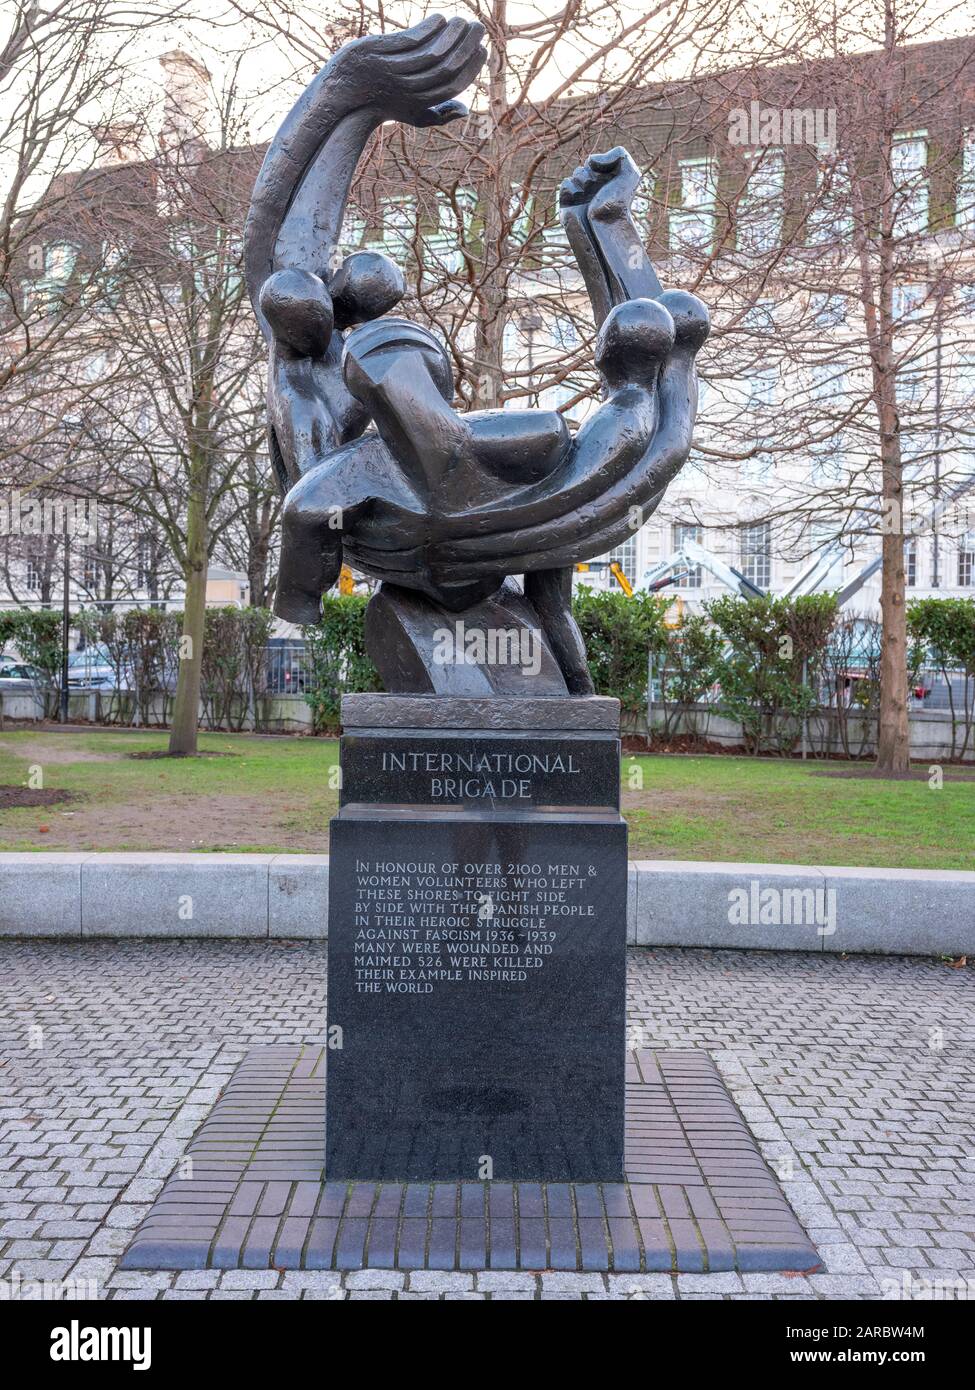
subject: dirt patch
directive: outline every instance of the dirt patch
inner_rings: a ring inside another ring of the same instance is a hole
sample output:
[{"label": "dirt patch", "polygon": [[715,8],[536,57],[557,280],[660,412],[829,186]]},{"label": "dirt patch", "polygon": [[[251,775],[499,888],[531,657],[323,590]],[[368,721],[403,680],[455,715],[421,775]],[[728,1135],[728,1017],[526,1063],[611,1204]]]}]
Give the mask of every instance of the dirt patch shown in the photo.
[{"label": "dirt patch", "polygon": [[[266,848],[280,852],[327,852],[329,818],[338,810],[335,796],[310,806],[288,797],[185,793],[116,803],[106,800],[86,804],[73,813],[54,817],[43,837],[44,849],[71,851],[127,850],[140,851],[184,851],[233,850],[243,846]],[[0,839],[8,848],[38,843],[34,823],[0,816]]]},{"label": "dirt patch", "polygon": [[933,760],[920,767],[912,767],[908,773],[884,777],[874,771],[871,763],[861,766],[834,768],[812,769],[812,775],[821,777],[878,781],[907,781],[928,783],[930,776],[930,770],[933,765],[941,769],[945,782],[956,781],[975,782],[975,768],[958,766]]},{"label": "dirt patch", "polygon": [[19,807],[36,807],[68,803],[79,799],[78,794],[62,789],[32,789],[17,785],[4,784],[0,786],[0,809]]},{"label": "dirt patch", "polygon": [[120,760],[124,756],[121,752],[97,751],[78,748],[72,744],[58,746],[57,740],[45,741],[38,740],[25,743],[9,745],[8,751],[28,761],[44,765],[64,765],[76,763],[107,763]]},{"label": "dirt patch", "polygon": [[194,757],[203,759],[233,757],[242,756],[237,752],[231,752],[200,750],[195,754],[171,753],[167,750],[151,750],[128,753],[124,755],[127,759],[147,761]]},{"label": "dirt patch", "polygon": [[655,738],[649,748],[645,736],[628,734],[621,737],[621,748],[625,754],[672,753],[706,755],[725,755],[742,756],[748,752],[744,745],[726,745],[698,736],[687,734],[676,735],[666,740]]}]

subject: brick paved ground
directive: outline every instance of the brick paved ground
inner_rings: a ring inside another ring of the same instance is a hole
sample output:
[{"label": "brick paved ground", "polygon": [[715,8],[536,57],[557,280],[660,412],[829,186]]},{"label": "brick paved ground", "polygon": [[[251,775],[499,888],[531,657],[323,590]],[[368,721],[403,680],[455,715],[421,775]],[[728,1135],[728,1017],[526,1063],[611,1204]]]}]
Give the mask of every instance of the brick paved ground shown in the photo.
[{"label": "brick paved ground", "polygon": [[669,950],[630,952],[631,1046],[701,1047],[710,1050],[829,1270],[807,1278],[764,1275],[441,1274],[362,1271],[350,1275],[239,1271],[170,1274],[116,1272],[116,1259],[237,1062],[253,1044],[313,1041],[321,1034],[325,950],[313,944],[205,942],[0,942],[0,1280],[75,1279],[99,1297],[228,1298],[779,1298],[882,1297],[907,1277],[936,1282],[947,1297],[967,1280],[975,1297],[975,1152],[972,1142],[975,1017],[971,972],[928,960]]}]

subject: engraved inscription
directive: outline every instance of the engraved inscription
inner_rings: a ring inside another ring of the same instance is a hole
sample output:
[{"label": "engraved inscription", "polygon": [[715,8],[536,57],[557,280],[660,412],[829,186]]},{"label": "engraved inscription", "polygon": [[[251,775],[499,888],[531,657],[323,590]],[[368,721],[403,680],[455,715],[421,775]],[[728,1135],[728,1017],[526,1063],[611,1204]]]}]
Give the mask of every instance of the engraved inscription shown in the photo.
[{"label": "engraved inscription", "polygon": [[557,950],[566,924],[595,916],[594,894],[598,875],[595,866],[575,863],[448,863],[356,859],[353,910],[353,965],[356,993],[431,994],[443,984],[466,986],[487,982],[527,982],[536,978]]},{"label": "engraved inscription", "polygon": [[471,751],[385,750],[382,755],[382,771],[389,774],[416,773],[428,775],[429,796],[432,801],[457,798],[530,799],[534,793],[533,777],[553,774],[578,775],[580,769],[575,754],[554,753],[550,754]]}]

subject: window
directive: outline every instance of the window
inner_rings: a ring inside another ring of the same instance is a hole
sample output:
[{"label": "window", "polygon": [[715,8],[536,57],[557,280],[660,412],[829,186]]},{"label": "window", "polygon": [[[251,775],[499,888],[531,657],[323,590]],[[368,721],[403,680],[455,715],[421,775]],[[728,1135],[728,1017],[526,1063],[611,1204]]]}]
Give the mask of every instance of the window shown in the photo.
[{"label": "window", "polygon": [[517,246],[523,246],[527,240],[531,230],[533,202],[532,194],[525,192],[522,184],[512,184],[508,213],[511,223],[510,238]]},{"label": "window", "polygon": [[894,286],[892,301],[892,313],[895,320],[900,321],[908,321],[917,319],[921,314],[928,297],[928,285],[921,282],[899,284]]},{"label": "window", "polygon": [[513,368],[516,367],[521,358],[523,343],[523,335],[516,320],[509,319],[504,325],[502,331],[502,356],[503,362]]},{"label": "window", "polygon": [[750,156],[751,167],[739,207],[738,249],[747,253],[759,254],[773,249],[781,240],[783,212],[784,158],[780,150],[764,149]]},{"label": "window", "polygon": [[[675,523],[673,527],[673,544],[675,551],[680,550],[686,541],[701,544],[702,540],[702,528],[696,524]],[[680,588],[700,588],[702,584],[702,567],[698,565],[682,573],[676,581],[676,586]]]},{"label": "window", "polygon": [[152,574],[154,555],[152,537],[148,535],[143,534],[138,536],[136,553],[137,571],[137,588],[142,589],[147,588]]},{"label": "window", "polygon": [[743,527],[741,531],[741,566],[744,577],[759,588],[767,590],[770,586],[771,574],[771,546],[770,523],[765,522]]},{"label": "window", "polygon": [[771,433],[770,418],[770,407],[774,404],[779,373],[775,369],[766,367],[755,371],[744,380],[744,414],[750,440],[759,447],[757,452],[744,459],[740,466],[742,479],[755,482],[766,478],[773,466],[771,457],[761,446]]},{"label": "window", "polygon": [[476,192],[470,187],[459,187],[454,190],[453,201],[446,197],[438,203],[438,229],[427,238],[427,248],[433,259],[447,273],[457,273],[464,267],[463,247],[470,245],[477,202]]},{"label": "window", "polygon": [[367,220],[365,214],[359,209],[350,204],[346,206],[341,232],[340,240],[342,248],[351,251],[359,249],[363,244],[366,236],[367,226]]},{"label": "window", "polygon": [[68,243],[53,243],[45,252],[44,261],[44,274],[47,279],[62,284],[70,278],[77,258],[77,249]]},{"label": "window", "polygon": [[[578,389],[564,381],[562,381],[548,387],[539,393],[538,400],[539,409],[550,411],[559,411],[578,395]],[[575,419],[574,414],[566,418]]]},{"label": "window", "polygon": [[891,173],[894,186],[894,220],[896,231],[903,236],[926,234],[928,225],[927,140],[924,132],[895,135],[891,153]]},{"label": "window", "polygon": [[843,558],[837,542],[840,538],[835,525],[826,522],[811,524],[809,534],[810,551],[806,563],[815,561],[825,564],[825,568],[821,574],[818,583],[824,589],[837,589],[841,587],[843,576]]},{"label": "window", "polygon": [[742,326],[747,329],[763,333],[772,333],[775,327],[774,314],[774,302],[770,299],[761,299],[754,302],[745,312],[742,317]]},{"label": "window", "polygon": [[572,350],[580,345],[580,336],[577,328],[572,319],[564,315],[557,315],[552,323],[551,328],[552,345],[559,350]]},{"label": "window", "polygon": [[930,404],[933,378],[918,371],[900,371],[895,379],[895,392],[898,410],[900,446],[902,458],[905,462],[920,460],[932,447],[932,435],[923,427],[927,418],[926,409]]},{"label": "window", "polygon": [[814,319],[817,326],[823,328],[841,327],[846,321],[847,306],[843,295],[824,293],[812,294],[810,301]]},{"label": "window", "polygon": [[636,569],[637,557],[636,534],[633,534],[621,545],[609,553],[607,559],[618,563],[631,584],[636,583]]},{"label": "window", "polygon": [[908,543],[905,552],[905,561],[906,583],[907,587],[916,587],[917,583],[917,543],[912,541]]},{"label": "window", "polygon": [[631,205],[631,215],[639,236],[645,241],[650,240],[651,228],[652,200],[655,177],[653,171],[647,170],[644,174],[637,192],[634,196]]},{"label": "window", "polygon": [[415,199],[408,197],[396,197],[382,200],[383,233],[382,240],[385,253],[395,259],[403,260],[411,250],[416,227],[416,208]]},{"label": "window", "polygon": [[814,446],[812,453],[811,482],[816,485],[824,485],[841,482],[845,476],[845,456],[843,438],[841,434],[834,434]]},{"label": "window", "polygon": [[962,165],[956,194],[956,227],[963,233],[970,235],[975,234],[975,130],[968,130],[964,135],[962,151]]},{"label": "window", "polygon": [[958,587],[975,587],[975,531],[969,531],[961,539],[958,555]]},{"label": "window", "polygon": [[751,374],[747,379],[746,383],[750,407],[759,409],[774,404],[777,380],[777,373],[775,369],[766,367]]},{"label": "window", "polygon": [[816,435],[826,435],[811,447],[812,465],[811,481],[815,484],[826,484],[841,481],[845,475],[845,442],[843,430],[836,427],[849,407],[847,377],[845,371],[828,369],[814,382],[812,406],[814,413],[809,425]]},{"label": "window", "polygon": [[949,370],[950,394],[960,404],[971,405],[975,400],[975,356],[964,351],[958,355],[953,365]]},{"label": "window", "polygon": [[845,163],[839,159],[827,148],[820,147],[815,201],[811,210],[808,223],[808,235],[810,243],[823,244],[847,240],[852,233],[851,196],[849,173]]},{"label": "window", "polygon": [[42,575],[39,558],[35,552],[29,551],[26,557],[25,574],[25,587],[32,592],[36,592],[41,589],[42,581]]},{"label": "window", "polygon": [[670,218],[670,249],[676,253],[700,252],[709,253],[713,246],[715,222],[716,168],[708,158],[680,161],[680,211],[672,212]]},{"label": "window", "polygon": [[87,545],[82,548],[81,558],[82,562],[82,580],[84,587],[90,591],[97,589],[98,575],[98,557],[96,547]]}]

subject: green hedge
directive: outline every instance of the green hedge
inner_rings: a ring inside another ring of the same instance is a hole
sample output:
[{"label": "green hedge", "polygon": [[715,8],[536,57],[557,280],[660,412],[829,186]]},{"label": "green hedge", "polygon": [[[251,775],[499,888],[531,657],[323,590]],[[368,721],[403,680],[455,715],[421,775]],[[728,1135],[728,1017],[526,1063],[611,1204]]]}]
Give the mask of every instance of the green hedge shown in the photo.
[{"label": "green hedge", "polygon": [[[946,680],[952,727],[951,757],[964,758],[971,741],[975,724],[975,599],[950,599],[929,598],[910,602],[907,608],[908,632],[913,645],[912,661],[918,668],[925,660],[941,671]],[[962,691],[958,694],[949,677],[950,672],[962,674]]]},{"label": "green hedge", "polygon": [[15,646],[23,662],[38,669],[42,675],[42,684],[37,692],[44,702],[44,717],[51,717],[57,712],[60,696],[63,655],[63,621],[61,612],[53,609],[32,610],[28,609],[0,611],[0,652],[10,644]]},{"label": "green hedge", "polygon": [[654,595],[637,593],[631,599],[621,592],[580,589],[573,597],[573,611],[586,645],[591,673],[597,693],[618,698],[625,714],[640,714],[646,707],[649,651],[661,652],[666,648],[667,634],[663,619],[670,601]]},{"label": "green hedge", "polygon": [[714,671],[720,687],[719,707],[726,715],[741,724],[747,748],[755,754],[772,751],[782,754],[791,752],[799,740],[803,721],[819,706],[820,671],[837,612],[836,594],[828,593],[789,598],[769,596],[748,598],[725,596],[706,605],[705,612],[726,643]]},{"label": "green hedge", "polygon": [[326,596],[323,600],[323,618],[321,624],[304,627],[306,666],[311,686],[305,690],[305,697],[311,708],[316,732],[331,731],[339,727],[341,696],[346,693],[377,691],[383,688],[375,667],[365,650],[364,619],[369,596],[357,595]]}]

